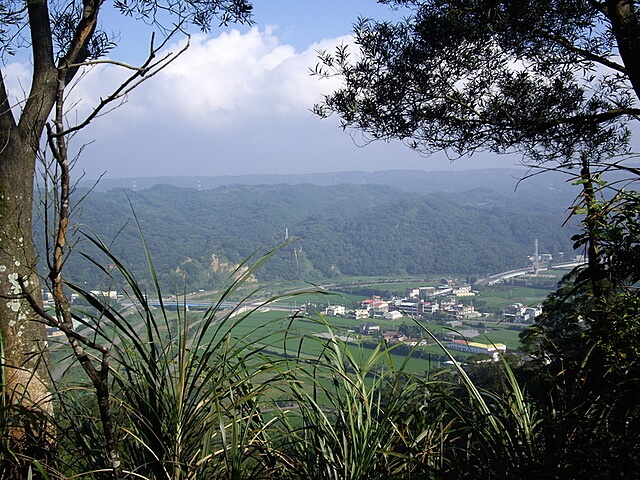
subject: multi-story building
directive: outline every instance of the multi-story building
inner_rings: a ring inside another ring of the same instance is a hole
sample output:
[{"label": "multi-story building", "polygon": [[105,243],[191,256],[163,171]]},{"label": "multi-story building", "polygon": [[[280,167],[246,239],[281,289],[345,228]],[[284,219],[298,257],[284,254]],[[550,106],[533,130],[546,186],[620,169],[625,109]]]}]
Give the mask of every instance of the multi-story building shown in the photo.
[{"label": "multi-story building", "polygon": [[398,303],[395,307],[407,316],[415,317],[423,314],[423,302],[417,298],[408,298],[410,299],[405,299]]},{"label": "multi-story building", "polygon": [[474,296],[476,294],[475,293],[471,291],[471,286],[469,285],[464,285],[462,286],[456,287],[453,289],[453,293],[458,297]]},{"label": "multi-story building", "polygon": [[419,287],[415,287],[413,288],[408,288],[407,291],[407,297],[410,298],[419,298],[420,296],[420,289]]},{"label": "multi-story building", "polygon": [[432,314],[439,310],[439,304],[436,302],[427,302],[423,304],[423,313],[426,314]]},{"label": "multi-story building", "polygon": [[530,321],[534,321],[536,317],[542,314],[542,308],[539,304],[538,306],[525,308],[524,313],[528,315],[529,315],[529,319]]}]

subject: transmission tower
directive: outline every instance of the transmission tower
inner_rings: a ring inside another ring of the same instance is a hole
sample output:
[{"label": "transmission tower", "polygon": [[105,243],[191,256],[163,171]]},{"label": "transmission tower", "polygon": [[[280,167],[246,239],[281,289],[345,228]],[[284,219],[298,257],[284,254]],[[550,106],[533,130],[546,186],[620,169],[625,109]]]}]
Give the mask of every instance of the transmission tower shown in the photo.
[{"label": "transmission tower", "polygon": [[538,239],[535,239],[534,246],[533,266],[534,274],[537,275],[539,270],[540,260],[539,252]]}]

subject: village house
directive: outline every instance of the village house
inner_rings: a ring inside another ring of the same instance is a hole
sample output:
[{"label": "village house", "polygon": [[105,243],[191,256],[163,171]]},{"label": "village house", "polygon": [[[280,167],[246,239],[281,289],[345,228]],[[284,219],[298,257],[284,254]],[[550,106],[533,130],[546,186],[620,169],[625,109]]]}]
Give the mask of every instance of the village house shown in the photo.
[{"label": "village house", "polygon": [[375,318],[382,318],[389,310],[389,302],[383,301],[375,301],[369,311],[371,316]]},{"label": "village house", "polygon": [[418,287],[414,287],[412,288],[408,288],[406,294],[407,297],[410,298],[419,298],[420,296],[420,288]]},{"label": "village house", "polygon": [[457,318],[466,318],[471,316],[475,313],[475,309],[473,305],[456,304],[453,308],[449,313]]},{"label": "village house", "polygon": [[369,309],[362,308],[360,309],[355,309],[353,313],[353,318],[358,319],[370,318],[370,314]]},{"label": "village house", "polygon": [[428,302],[424,303],[422,308],[424,314],[432,314],[439,310],[439,304],[436,302]]},{"label": "village house", "polygon": [[374,299],[365,299],[360,302],[360,308],[365,309],[371,309],[375,301]]},{"label": "village house", "polygon": [[395,310],[391,310],[384,314],[384,319],[391,320],[396,320],[404,317],[403,313],[401,311]]},{"label": "village house", "polygon": [[542,314],[542,305],[538,305],[534,307],[529,307],[525,308],[524,313],[529,316],[529,321],[534,321],[536,317]]},{"label": "village house", "polygon": [[328,316],[340,317],[346,315],[346,307],[337,305],[330,305],[325,309],[324,314]]},{"label": "village house", "polygon": [[360,303],[360,308],[363,310],[367,310],[369,317],[376,318],[384,318],[384,314],[388,312],[390,305],[388,301],[384,301],[381,297],[376,295],[369,299],[362,300]]},{"label": "village house", "polygon": [[480,315],[475,311],[475,307],[471,305],[465,305],[461,303],[451,302],[442,302],[441,306],[441,310],[445,311],[448,316],[458,319],[463,319],[469,317],[476,316]]},{"label": "village house", "polygon": [[455,296],[460,297],[475,296],[475,293],[471,291],[471,286],[469,285],[464,285],[459,287],[455,287],[453,290],[453,294],[455,294]]},{"label": "village house", "polygon": [[404,341],[408,338],[405,335],[398,331],[391,331],[383,334],[383,338],[386,342],[391,343],[399,343]]},{"label": "village house", "polygon": [[410,298],[408,299],[404,299],[396,304],[396,308],[402,312],[406,316],[416,317],[422,315],[423,311],[423,302],[416,298]]},{"label": "village house", "polygon": [[522,303],[517,303],[512,305],[508,305],[503,312],[503,317],[507,322],[514,323],[530,323],[534,321],[536,316],[539,316],[542,312],[542,307],[539,305],[535,307],[525,307]]}]

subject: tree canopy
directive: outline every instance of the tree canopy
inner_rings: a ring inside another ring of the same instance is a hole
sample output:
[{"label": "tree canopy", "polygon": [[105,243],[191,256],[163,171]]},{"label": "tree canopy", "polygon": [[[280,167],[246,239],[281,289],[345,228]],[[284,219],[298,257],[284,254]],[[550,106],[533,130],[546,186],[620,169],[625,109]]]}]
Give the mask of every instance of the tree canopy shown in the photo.
[{"label": "tree canopy", "polygon": [[629,138],[628,121],[638,119],[637,97],[640,90],[640,23],[637,10],[638,1],[543,0],[482,1],[460,0],[450,1],[380,0],[385,3],[410,9],[411,15],[398,24],[361,18],[354,27],[355,49],[344,44],[334,52],[323,52],[314,72],[321,76],[339,76],[345,83],[314,108],[321,117],[337,113],[344,128],[361,131],[367,139],[401,139],[424,155],[444,150],[453,158],[486,150],[499,153],[518,152],[530,160],[560,159],[570,163],[586,152],[593,161],[626,152]]},{"label": "tree canopy", "polygon": [[[322,187],[308,184],[256,186],[234,185],[203,191],[159,185],[149,189],[136,191],[116,189],[88,194],[78,189],[76,198],[82,197],[82,211],[76,215],[75,221],[91,227],[91,231],[110,245],[110,250],[140,278],[149,280],[145,248],[158,267],[157,276],[164,291],[172,293],[186,281],[189,289],[215,289],[231,273],[223,265],[233,269],[256,251],[273,248],[285,239],[285,230],[297,241],[273,254],[270,259],[255,275],[261,281],[299,279],[314,281],[342,276],[452,274],[461,275],[478,274],[483,276],[527,265],[536,238],[550,254],[571,250],[570,232],[562,228],[569,191],[554,200],[542,181],[531,180],[532,191],[503,194],[487,189],[419,195],[379,185],[343,185]],[[82,255],[99,260],[100,255],[85,242],[78,243],[66,262],[66,276],[74,282],[97,288],[102,277],[97,268]],[[140,242],[140,234],[130,213],[132,209],[145,237],[144,249]]]}]

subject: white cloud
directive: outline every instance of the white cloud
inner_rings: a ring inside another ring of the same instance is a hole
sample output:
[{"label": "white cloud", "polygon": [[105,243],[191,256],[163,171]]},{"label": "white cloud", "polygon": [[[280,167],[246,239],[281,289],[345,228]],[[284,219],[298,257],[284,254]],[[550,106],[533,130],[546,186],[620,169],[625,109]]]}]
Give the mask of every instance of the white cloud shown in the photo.
[{"label": "white cloud", "polygon": [[[131,94],[124,106],[97,119],[73,141],[76,149],[84,143],[93,143],[83,153],[76,172],[85,171],[90,179],[104,172],[116,177],[139,176],[265,173],[296,173],[349,170],[377,170],[389,168],[451,167],[446,159],[426,161],[396,142],[371,145],[360,149],[336,126],[337,120],[321,121],[308,111],[323,95],[336,87],[335,80],[324,81],[310,75],[310,70],[317,62],[317,50],[333,50],[337,44],[350,42],[348,36],[324,40],[299,51],[276,36],[277,31],[267,27],[263,29],[253,28],[243,33],[233,30],[215,37],[193,36],[189,49],[165,70],[156,75]],[[71,95],[76,103],[71,116],[82,119],[99,100],[109,94],[127,75],[127,71],[113,66],[101,65],[94,68],[80,80]],[[14,78],[28,79],[30,69],[17,65],[8,70]],[[178,51],[181,44],[174,44],[169,50]]]},{"label": "white cloud", "polygon": [[[349,37],[330,40],[309,46],[305,51],[296,52],[293,46],[281,43],[271,27],[260,29],[256,27],[244,33],[234,30],[212,37],[197,35],[192,37],[189,48],[176,60],[130,95],[125,106],[99,119],[100,129],[119,130],[133,123],[179,122],[184,126],[200,131],[227,131],[264,117],[309,115],[308,109],[331,89],[331,83],[311,76],[309,70],[317,61],[317,50],[330,48]],[[69,118],[78,121],[88,114],[100,99],[104,98],[126,78],[130,71],[111,65],[98,65],[89,70],[75,82],[67,103],[74,108]],[[18,81],[28,84],[30,73],[28,66],[15,63],[8,66],[5,77],[13,79],[9,86],[17,98],[21,92]],[[167,50],[176,52],[182,48],[184,42],[171,45]]]},{"label": "white cloud", "polygon": [[254,28],[245,33],[234,30],[214,38],[209,38],[201,35],[193,37],[189,48],[182,56],[154,78],[142,96],[145,107],[156,115],[162,115],[187,124],[192,128],[202,131],[226,130],[233,129],[245,124],[247,120],[255,121],[260,117],[279,115],[308,115],[308,110],[331,85],[309,76],[309,67],[315,63],[317,45],[313,45],[303,52],[297,52],[291,45],[281,44],[270,28],[263,30]]}]

